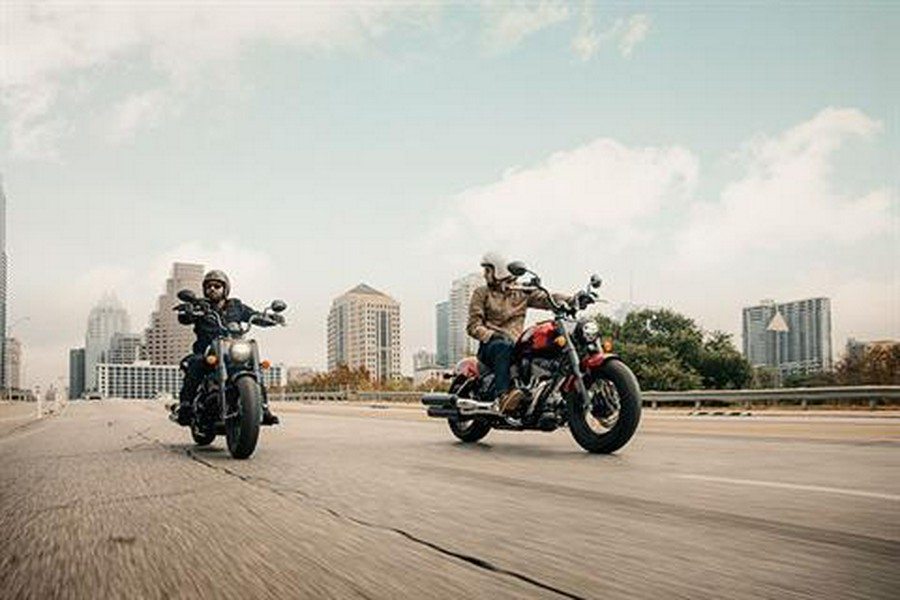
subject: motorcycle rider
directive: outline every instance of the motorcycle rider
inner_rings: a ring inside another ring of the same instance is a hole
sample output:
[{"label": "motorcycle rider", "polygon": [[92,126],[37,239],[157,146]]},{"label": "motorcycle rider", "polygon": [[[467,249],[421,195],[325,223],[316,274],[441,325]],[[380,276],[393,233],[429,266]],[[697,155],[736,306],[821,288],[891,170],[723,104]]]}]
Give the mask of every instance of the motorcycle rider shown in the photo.
[{"label": "motorcycle rider", "polygon": [[[522,390],[515,388],[510,389],[510,368],[515,342],[523,331],[527,308],[552,309],[550,298],[542,291],[517,288],[512,285],[516,277],[507,268],[508,262],[499,254],[489,251],[481,260],[486,285],[476,288],[470,301],[467,333],[479,341],[478,359],[491,368],[494,373],[495,408],[505,415],[511,414],[528,395]],[[557,303],[571,301],[567,295],[552,294]]]},{"label": "motorcycle rider", "polygon": [[[207,319],[197,318],[181,310],[178,315],[179,324],[188,325],[193,324],[196,339],[192,347],[192,354],[182,360],[181,367],[184,372],[183,384],[179,396],[179,405],[177,410],[178,424],[183,425],[190,425],[193,415],[193,401],[197,388],[202,381],[209,368],[204,359],[204,352],[218,334],[218,328],[215,323]],[[224,323],[239,322],[248,322],[256,312],[236,298],[229,298],[230,283],[226,274],[220,270],[212,270],[205,274],[202,284],[203,294],[215,311],[219,313]],[[271,411],[263,388],[263,425],[273,425],[279,423],[279,419]],[[274,320],[282,319],[281,315],[273,315]]]}]

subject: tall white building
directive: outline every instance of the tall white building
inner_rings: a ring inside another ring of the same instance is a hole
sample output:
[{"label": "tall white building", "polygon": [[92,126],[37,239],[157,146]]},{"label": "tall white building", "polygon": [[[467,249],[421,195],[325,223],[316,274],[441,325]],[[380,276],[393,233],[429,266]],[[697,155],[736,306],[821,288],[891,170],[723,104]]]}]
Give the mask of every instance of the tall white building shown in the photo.
[{"label": "tall white building", "polygon": [[106,293],[91,311],[88,318],[85,342],[85,389],[90,391],[97,390],[97,376],[96,369],[98,364],[106,361],[106,355],[110,348],[112,339],[115,334],[129,332],[129,321],[127,313],[118,300],[112,293]]},{"label": "tall white building", "polygon": [[328,317],[328,370],[335,370],[340,364],[352,368],[365,367],[372,377],[379,380],[386,380],[401,377],[400,314],[400,306],[397,301],[385,294],[365,284],[361,284],[334,299]]},{"label": "tall white building", "polygon": [[813,298],[783,303],[763,300],[759,305],[743,308],[743,346],[744,356],[752,366],[764,366],[778,368],[783,375],[798,373],[802,374],[830,370],[832,366],[832,350],[830,300],[826,298]]},{"label": "tall white building", "polygon": [[468,335],[466,330],[468,321],[470,301],[475,289],[486,284],[482,275],[473,273],[452,281],[449,300],[448,330],[449,364],[454,365],[463,358],[477,354],[478,346],[478,341]]},{"label": "tall white building", "polygon": [[4,349],[5,355],[4,366],[5,370],[3,382],[6,387],[10,389],[22,389],[22,346],[20,341],[15,338],[7,338]]},{"label": "tall white building", "polygon": [[202,295],[202,280],[204,273],[204,265],[185,263],[173,263],[171,276],[167,279],[164,293],[158,297],[156,310],[151,314],[149,327],[145,331],[145,355],[151,364],[166,365],[177,365],[184,356],[190,353],[194,339],[193,328],[178,323],[176,312],[171,309],[181,302],[177,298],[177,292],[183,289],[189,289],[198,296]]}]

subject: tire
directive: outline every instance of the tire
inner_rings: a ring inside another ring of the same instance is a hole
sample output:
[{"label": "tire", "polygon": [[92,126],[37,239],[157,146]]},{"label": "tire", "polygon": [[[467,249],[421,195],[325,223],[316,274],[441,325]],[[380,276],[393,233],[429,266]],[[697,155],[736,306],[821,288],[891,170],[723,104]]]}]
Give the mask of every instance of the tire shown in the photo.
[{"label": "tire", "polygon": [[[577,443],[584,449],[592,453],[612,453],[625,446],[634,434],[640,421],[641,407],[641,395],[638,382],[631,370],[621,360],[609,360],[598,369],[585,376],[585,384],[590,395],[603,391],[606,384],[612,384],[618,397],[619,409],[618,414],[610,417],[609,427],[605,429],[604,422],[593,415],[590,407],[585,407],[580,394],[574,390],[567,397],[570,430]],[[593,425],[594,422],[602,429],[598,431]],[[612,388],[605,388],[611,392]]]},{"label": "tire", "polygon": [[210,444],[214,441],[216,436],[215,432],[207,432],[199,431],[193,427],[191,429],[192,438],[197,446],[206,446]]},{"label": "tire", "polygon": [[236,415],[225,420],[225,427],[228,450],[234,459],[246,459],[254,452],[258,439],[261,420],[261,400],[262,396],[260,386],[251,376],[239,377],[235,384],[236,397],[235,402]]},{"label": "tire", "polygon": [[[491,431],[491,425],[484,417],[475,417],[470,419],[462,420],[452,416],[448,420],[448,424],[453,435],[461,441],[465,443],[476,443],[485,437]],[[465,381],[454,382],[450,389],[450,393],[455,393],[462,385]],[[469,392],[466,392],[464,397],[470,397]]]}]

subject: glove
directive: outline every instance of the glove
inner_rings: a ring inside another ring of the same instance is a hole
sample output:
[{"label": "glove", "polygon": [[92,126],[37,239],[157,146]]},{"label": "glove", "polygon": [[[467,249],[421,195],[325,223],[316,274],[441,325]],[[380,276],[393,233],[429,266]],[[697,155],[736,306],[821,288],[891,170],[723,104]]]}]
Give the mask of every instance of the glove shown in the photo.
[{"label": "glove", "polygon": [[578,291],[573,298],[573,302],[577,309],[581,310],[594,303],[595,299],[594,295],[590,292],[584,291]]}]

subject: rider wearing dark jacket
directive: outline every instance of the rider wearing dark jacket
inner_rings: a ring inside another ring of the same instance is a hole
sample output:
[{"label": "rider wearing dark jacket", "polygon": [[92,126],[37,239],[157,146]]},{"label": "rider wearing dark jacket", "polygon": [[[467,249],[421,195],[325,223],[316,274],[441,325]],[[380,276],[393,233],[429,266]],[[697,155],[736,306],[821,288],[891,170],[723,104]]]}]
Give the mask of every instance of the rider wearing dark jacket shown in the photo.
[{"label": "rider wearing dark jacket", "polygon": [[[182,310],[177,317],[180,324],[187,325],[193,324],[196,339],[192,346],[192,354],[182,360],[181,367],[185,373],[179,397],[178,422],[183,425],[191,424],[194,394],[209,369],[204,359],[204,353],[218,334],[219,329],[216,323],[210,319],[198,318]],[[229,298],[230,284],[227,275],[219,270],[212,270],[205,275],[203,281],[203,294],[213,310],[219,313],[223,323],[248,322],[256,312],[236,298]],[[270,411],[264,392],[263,411],[263,424],[277,424],[280,420]]]}]

